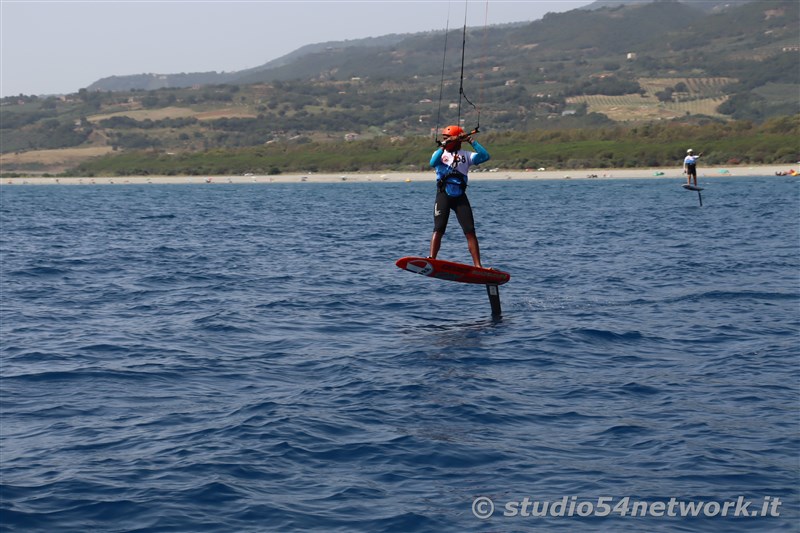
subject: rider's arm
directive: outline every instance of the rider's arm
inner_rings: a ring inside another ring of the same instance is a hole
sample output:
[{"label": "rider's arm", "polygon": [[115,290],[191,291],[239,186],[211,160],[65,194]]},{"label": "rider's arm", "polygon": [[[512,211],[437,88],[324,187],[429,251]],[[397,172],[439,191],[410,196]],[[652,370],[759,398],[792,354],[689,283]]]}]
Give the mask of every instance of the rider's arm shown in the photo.
[{"label": "rider's arm", "polygon": [[477,165],[487,161],[491,158],[487,150],[478,142],[473,140],[471,143],[472,147],[476,150],[475,154],[472,157],[472,164]]},{"label": "rider's arm", "polygon": [[435,152],[434,152],[430,161],[430,166],[435,168],[441,161],[441,156],[442,156],[444,152],[444,148],[440,148]]}]

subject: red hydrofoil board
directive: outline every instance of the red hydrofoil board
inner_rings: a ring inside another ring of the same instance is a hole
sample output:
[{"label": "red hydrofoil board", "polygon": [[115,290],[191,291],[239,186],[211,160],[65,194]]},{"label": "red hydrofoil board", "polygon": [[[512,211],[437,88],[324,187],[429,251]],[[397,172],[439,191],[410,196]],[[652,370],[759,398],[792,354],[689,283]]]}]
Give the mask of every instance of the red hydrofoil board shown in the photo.
[{"label": "red hydrofoil board", "polygon": [[490,285],[501,285],[507,283],[510,279],[509,273],[493,269],[477,267],[470,265],[435,259],[418,257],[404,257],[396,261],[396,265],[400,268],[414,273],[445,280],[466,283]]}]

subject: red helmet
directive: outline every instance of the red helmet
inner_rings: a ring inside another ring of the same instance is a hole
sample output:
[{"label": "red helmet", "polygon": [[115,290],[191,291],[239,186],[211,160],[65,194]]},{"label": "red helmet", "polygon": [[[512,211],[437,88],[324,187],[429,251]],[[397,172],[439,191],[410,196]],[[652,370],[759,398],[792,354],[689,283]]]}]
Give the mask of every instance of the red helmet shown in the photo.
[{"label": "red helmet", "polygon": [[442,132],[443,136],[457,137],[462,135],[466,132],[460,126],[456,125],[451,125],[444,128]]}]

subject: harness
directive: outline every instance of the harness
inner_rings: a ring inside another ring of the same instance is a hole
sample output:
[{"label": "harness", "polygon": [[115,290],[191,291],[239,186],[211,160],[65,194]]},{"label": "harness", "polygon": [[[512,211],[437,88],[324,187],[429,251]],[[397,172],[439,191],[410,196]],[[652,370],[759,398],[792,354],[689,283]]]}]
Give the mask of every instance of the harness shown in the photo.
[{"label": "harness", "polygon": [[440,192],[444,191],[450,196],[458,196],[463,195],[467,187],[467,180],[466,176],[457,170],[452,169],[449,173],[437,181],[437,187]]}]

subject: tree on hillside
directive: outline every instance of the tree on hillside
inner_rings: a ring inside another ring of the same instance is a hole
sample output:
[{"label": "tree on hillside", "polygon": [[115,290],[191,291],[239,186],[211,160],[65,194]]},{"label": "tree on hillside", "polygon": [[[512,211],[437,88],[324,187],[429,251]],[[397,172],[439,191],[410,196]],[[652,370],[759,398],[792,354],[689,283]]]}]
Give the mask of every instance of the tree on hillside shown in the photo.
[{"label": "tree on hillside", "polygon": [[655,93],[656,98],[661,102],[673,102],[673,88],[668,87],[663,90]]}]

